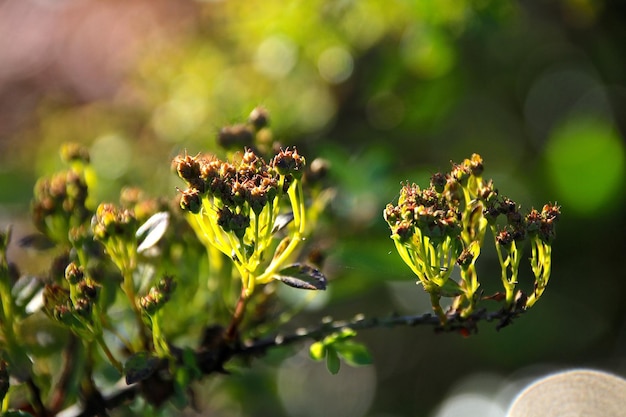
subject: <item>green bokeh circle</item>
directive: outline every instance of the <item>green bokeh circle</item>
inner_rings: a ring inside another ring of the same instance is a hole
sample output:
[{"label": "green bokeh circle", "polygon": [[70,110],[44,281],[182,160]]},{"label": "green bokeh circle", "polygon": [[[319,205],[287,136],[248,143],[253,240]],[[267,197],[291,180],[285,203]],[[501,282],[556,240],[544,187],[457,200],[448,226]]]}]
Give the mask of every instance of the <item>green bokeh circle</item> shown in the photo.
[{"label": "green bokeh circle", "polygon": [[552,132],[546,151],[547,166],[551,181],[555,187],[560,203],[568,209],[586,215],[610,208],[619,200],[618,195],[623,194],[625,169],[625,151],[622,139],[609,122],[598,120],[571,118]]}]

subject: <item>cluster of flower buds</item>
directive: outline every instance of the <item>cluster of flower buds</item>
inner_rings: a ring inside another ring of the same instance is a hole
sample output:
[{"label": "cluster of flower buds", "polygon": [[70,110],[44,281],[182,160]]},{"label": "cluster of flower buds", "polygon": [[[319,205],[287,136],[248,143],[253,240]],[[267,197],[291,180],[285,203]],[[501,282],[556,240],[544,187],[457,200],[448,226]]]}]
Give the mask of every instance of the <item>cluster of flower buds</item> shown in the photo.
[{"label": "cluster of flower buds", "polygon": [[305,161],[303,157],[298,154],[297,150],[283,150],[268,164],[250,149],[246,149],[239,163],[231,163],[220,160],[213,156],[207,156],[201,155],[194,157],[188,155],[176,157],[175,162],[177,173],[187,184],[189,188],[183,192],[181,200],[181,207],[194,213],[199,212],[202,205],[202,199],[206,196],[216,200],[216,208],[226,207],[236,212],[247,212],[251,211],[258,215],[268,203],[272,201],[279,193],[279,181],[283,192],[287,190],[293,178],[299,179],[302,174]]},{"label": "cluster of flower buds", "polygon": [[552,242],[555,237],[555,226],[560,217],[560,207],[552,204],[545,204],[540,213],[537,209],[532,209],[525,219],[527,233],[532,236],[537,236],[542,242]]},{"label": "cluster of flower buds", "polygon": [[49,316],[66,325],[73,331],[82,336],[91,339],[94,335],[92,315],[93,308],[96,302],[99,292],[99,287],[92,282],[88,282],[85,280],[76,285],[72,285],[69,290],[57,284],[52,284],[46,285],[43,292],[44,310]]},{"label": "cluster of flower buds", "polygon": [[262,107],[256,107],[249,115],[247,123],[241,123],[230,126],[226,126],[220,129],[217,136],[217,142],[222,148],[230,150],[236,150],[248,147],[265,147],[262,145],[268,145],[266,139],[272,139],[267,127],[269,124],[269,114],[267,110]]},{"label": "cluster of flower buds", "polygon": [[121,209],[112,204],[107,203],[103,203],[98,206],[92,226],[93,233],[95,239],[105,242],[112,237],[117,237],[124,238],[129,240],[133,239],[138,226],[134,213],[126,209]]},{"label": "cluster of flower buds", "polygon": [[[484,168],[482,158],[475,154],[460,164],[453,164],[451,172],[445,174],[437,173],[431,177],[430,187],[422,189],[414,184],[403,185],[397,205],[387,204],[383,215],[391,230],[391,236],[401,257],[412,269],[427,292],[431,294],[432,307],[444,323],[447,317],[439,305],[439,299],[443,296],[454,296],[453,312],[466,316],[472,313],[477,301],[479,284],[475,266],[487,228],[491,229],[502,270],[502,281],[505,288],[505,298],[508,309],[513,307],[521,250],[516,243],[530,237],[533,254],[531,264],[535,273],[535,299],[542,293],[549,276],[549,246],[554,237],[554,227],[561,210],[557,205],[545,205],[541,213],[534,209],[526,216],[522,215],[517,204],[508,198],[500,196],[491,181],[483,181],[482,176]],[[451,271],[456,263],[460,268],[461,281],[458,283],[450,279]],[[523,306],[529,308],[533,301]]]},{"label": "cluster of flower buds", "polygon": [[139,299],[139,304],[144,311],[149,315],[152,315],[158,311],[164,305],[169,301],[176,287],[176,283],[173,278],[169,276],[164,276],[155,286],[151,287],[147,295],[144,296]]},{"label": "cluster of flower buds", "polygon": [[91,213],[85,206],[88,194],[87,184],[82,174],[74,170],[69,170],[55,174],[50,178],[43,177],[35,184],[35,196],[32,206],[33,220],[36,227],[43,233],[55,242],[66,242],[68,232],[71,227],[80,225],[90,217]]},{"label": "cluster of flower buds", "polygon": [[[179,156],[174,161],[177,173],[185,182],[188,188],[182,191],[180,205],[182,209],[192,214],[191,223],[202,241],[212,245],[228,256],[233,258],[243,276],[255,275],[259,279],[260,273],[256,269],[264,258],[264,251],[270,246],[275,223],[280,212],[282,200],[288,198],[293,214],[294,226],[298,234],[304,231],[304,206],[301,181],[305,166],[305,159],[294,149],[280,150],[269,163],[248,148],[239,159],[233,162],[223,161],[214,156],[200,155],[194,157],[189,155]],[[242,278],[246,289],[251,291],[254,284],[254,278]],[[261,281],[269,281],[265,275]],[[296,245],[299,238],[294,240]]]},{"label": "cluster of flower buds", "polygon": [[35,186],[32,207],[33,220],[36,227],[46,236],[55,243],[67,243],[69,230],[87,222],[93,213],[86,206],[88,195],[88,188],[86,178],[86,168],[89,162],[89,154],[86,148],[77,144],[65,144],[61,150],[61,158],[72,168],[57,173],[50,177],[43,177],[38,180]]},{"label": "cluster of flower buds", "polygon": [[91,228],[95,240],[102,243],[107,254],[122,273],[124,280],[123,288],[129,298],[134,299],[134,293],[132,279],[132,273],[136,266],[137,262],[137,242],[136,233],[139,225],[137,220],[131,210],[120,208],[115,205],[108,203],[101,203],[98,207],[95,215],[92,220]]},{"label": "cluster of flower buds", "polygon": [[77,143],[66,143],[62,145],[60,152],[61,157],[64,162],[69,163],[77,162],[81,164],[89,164],[90,160],[89,150],[82,145]]},{"label": "cluster of flower buds", "polygon": [[410,241],[417,232],[432,239],[442,239],[447,236],[453,237],[458,235],[461,229],[460,216],[457,205],[452,201],[445,199],[443,194],[437,192],[431,181],[431,187],[422,190],[417,184],[407,184],[402,187],[397,205],[388,204],[384,211],[384,217],[391,228],[393,235],[397,235],[401,242]]}]

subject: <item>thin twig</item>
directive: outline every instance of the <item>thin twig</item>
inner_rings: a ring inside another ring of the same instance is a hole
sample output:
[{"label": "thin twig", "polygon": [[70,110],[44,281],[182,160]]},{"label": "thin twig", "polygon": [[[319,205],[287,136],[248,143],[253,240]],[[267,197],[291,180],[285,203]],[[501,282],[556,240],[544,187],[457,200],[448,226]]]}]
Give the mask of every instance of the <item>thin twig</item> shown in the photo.
[{"label": "thin twig", "polygon": [[[496,329],[498,330],[512,323],[514,319],[523,313],[525,309],[516,307],[512,310],[501,310],[490,312],[484,309],[475,312],[466,319],[457,314],[448,315],[446,325],[442,327],[439,317],[430,313],[419,315],[407,315],[403,316],[395,315],[383,318],[366,318],[362,315],[358,315],[350,320],[339,320],[323,319],[320,325],[307,329],[299,329],[292,333],[284,335],[279,334],[275,336],[239,343],[221,343],[213,349],[202,348],[196,353],[197,361],[204,376],[217,372],[224,372],[224,365],[232,358],[238,356],[252,356],[261,354],[271,348],[290,345],[306,340],[317,340],[345,328],[356,330],[363,330],[382,327],[412,326],[433,326],[436,332],[452,332],[459,331],[465,334],[476,332],[478,322],[485,321],[490,322],[497,321]],[[141,392],[139,383],[120,390],[103,399],[105,408],[111,410],[134,399]],[[76,417],[90,417],[94,415],[91,409],[80,410],[75,414],[67,414]]]},{"label": "thin twig", "polygon": [[510,324],[514,318],[522,314],[524,310],[515,310],[511,311],[501,310],[490,312],[482,309],[465,318],[461,318],[458,314],[449,315],[445,326],[441,325],[439,317],[430,313],[419,315],[413,315],[401,316],[395,315],[385,318],[373,318],[367,319],[361,314],[348,321],[325,319],[320,326],[308,329],[301,328],[291,334],[283,335],[279,334],[271,337],[250,341],[243,343],[239,351],[233,353],[246,355],[260,353],[272,347],[289,345],[306,339],[313,340],[318,340],[326,336],[346,328],[357,330],[363,330],[381,327],[411,326],[426,325],[434,326],[437,332],[450,332],[464,330],[476,333],[478,321],[499,321],[496,327],[497,331]]}]

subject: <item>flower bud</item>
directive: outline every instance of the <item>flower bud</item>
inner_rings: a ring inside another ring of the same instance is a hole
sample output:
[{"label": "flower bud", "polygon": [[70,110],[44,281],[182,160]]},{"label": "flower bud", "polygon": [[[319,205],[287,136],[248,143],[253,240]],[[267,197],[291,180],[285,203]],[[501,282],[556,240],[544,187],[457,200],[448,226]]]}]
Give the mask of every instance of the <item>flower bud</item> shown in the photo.
[{"label": "flower bud", "polygon": [[65,279],[72,285],[76,285],[83,280],[84,274],[83,268],[78,266],[75,262],[71,262],[65,269]]},{"label": "flower bud", "polygon": [[217,138],[217,143],[222,147],[226,149],[232,149],[236,148],[249,147],[253,145],[254,136],[252,131],[248,126],[241,124],[224,127],[219,132]]},{"label": "flower bud", "polygon": [[90,157],[88,149],[82,145],[77,143],[66,143],[62,145],[60,152],[62,160],[67,163],[74,161],[80,161],[84,163],[90,163]]},{"label": "flower bud", "polygon": [[100,291],[100,286],[90,280],[82,280],[78,285],[78,293],[83,296],[84,299],[93,300],[97,299]]},{"label": "flower bud", "polygon": [[441,193],[444,191],[447,180],[445,175],[441,173],[436,173],[431,177],[430,182],[430,184],[434,189],[437,193]]},{"label": "flower bud", "polygon": [[199,213],[202,207],[202,199],[198,190],[194,188],[191,188],[183,191],[180,201],[180,206],[183,210],[188,211],[194,214]]},{"label": "flower bud", "polygon": [[89,318],[91,314],[92,310],[92,301],[86,298],[80,298],[76,300],[76,303],[74,307],[76,313],[81,316],[87,318]]},{"label": "flower bud", "polygon": [[299,155],[295,147],[293,151],[288,149],[280,151],[274,158],[271,165],[277,170],[279,174],[284,176],[291,175],[296,179],[300,179],[303,173],[305,163],[305,159]]},{"label": "flower bud", "polygon": [[256,130],[259,130],[269,125],[269,112],[264,108],[259,106],[252,110],[248,118],[248,122],[253,125]]}]

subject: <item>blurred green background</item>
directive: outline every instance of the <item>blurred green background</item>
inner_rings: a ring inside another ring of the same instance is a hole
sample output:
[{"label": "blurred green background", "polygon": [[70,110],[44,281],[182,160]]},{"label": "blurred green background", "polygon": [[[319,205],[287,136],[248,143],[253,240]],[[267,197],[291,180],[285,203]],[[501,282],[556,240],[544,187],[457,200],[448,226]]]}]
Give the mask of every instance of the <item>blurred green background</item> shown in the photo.
[{"label": "blurred green background", "polygon": [[[101,188],[96,198],[115,201],[123,185],[140,185],[154,195],[175,195],[178,179],[170,172],[170,159],[178,153],[216,150],[216,133],[222,125],[243,121],[257,104],[269,109],[274,135],[285,145],[294,145],[311,160],[319,155],[331,161],[330,181],[337,189],[322,249],[327,253],[326,272],[332,281],[324,305],[308,313],[308,323],[328,314],[337,317],[427,312],[429,301],[395,251],[381,213],[386,203],[393,201],[404,179],[426,185],[431,172],[449,170],[451,160],[458,162],[476,152],[484,157],[487,178],[493,178],[500,191],[528,209],[554,200],[563,207],[553,254],[553,276],[540,303],[512,326],[497,332],[485,322],[476,336],[434,335],[430,328],[377,329],[358,335],[371,348],[376,365],[357,369],[343,368],[338,376],[329,376],[323,365],[310,362],[301,351],[282,361],[284,355],[272,355],[229,377],[208,380],[200,387],[209,394],[199,398],[206,415],[233,416],[503,416],[509,401],[531,375],[568,367],[594,367],[626,376],[626,275],[621,264],[626,251],[625,234],[626,28],[623,2],[596,0],[521,1],[455,0],[182,1],[178,0],[96,1],[45,1],[6,0],[0,4],[0,224],[14,223],[16,238],[33,231],[27,213],[35,179],[60,167],[57,149],[65,141],[83,142],[90,148]],[[498,262],[489,251],[481,256],[479,273],[498,282]],[[28,273],[38,273],[37,256],[14,249],[14,255]]]}]

